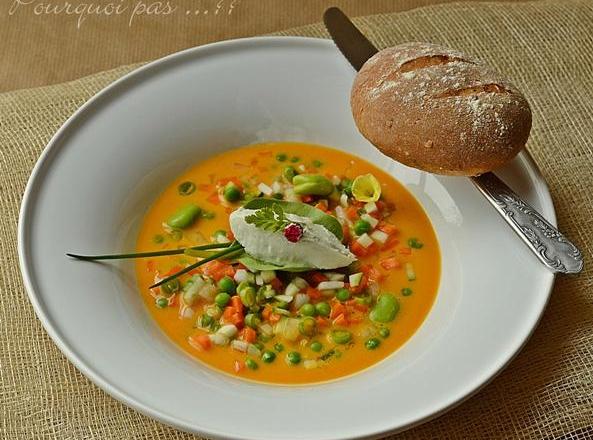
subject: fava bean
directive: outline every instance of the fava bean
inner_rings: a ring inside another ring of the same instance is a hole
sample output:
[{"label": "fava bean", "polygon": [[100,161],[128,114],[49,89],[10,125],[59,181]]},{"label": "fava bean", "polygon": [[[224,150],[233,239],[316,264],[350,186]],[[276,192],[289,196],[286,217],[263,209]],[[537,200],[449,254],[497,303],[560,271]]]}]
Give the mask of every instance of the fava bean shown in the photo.
[{"label": "fava bean", "polygon": [[313,195],[326,196],[332,193],[334,189],[334,186],[330,180],[321,175],[308,174],[310,175],[298,175],[293,178],[292,182],[294,186],[294,193],[301,195]]},{"label": "fava bean", "polygon": [[201,213],[201,208],[194,204],[190,204],[178,209],[174,214],[170,216],[166,223],[170,227],[174,229],[183,229],[189,227],[194,223]]},{"label": "fava bean", "polygon": [[371,310],[369,315],[370,319],[376,322],[385,323],[393,321],[399,310],[399,302],[396,297],[391,294],[385,293],[378,296],[377,301],[375,305]]}]

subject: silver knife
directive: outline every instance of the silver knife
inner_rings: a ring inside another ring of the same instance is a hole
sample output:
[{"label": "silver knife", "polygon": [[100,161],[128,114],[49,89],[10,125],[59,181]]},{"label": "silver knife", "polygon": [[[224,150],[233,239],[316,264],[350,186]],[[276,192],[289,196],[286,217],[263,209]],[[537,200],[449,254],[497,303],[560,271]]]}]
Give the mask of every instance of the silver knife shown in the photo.
[{"label": "silver knife", "polygon": [[[554,272],[563,273],[580,273],[583,268],[583,258],[579,249],[531,206],[523,200],[492,172],[488,172],[479,176],[470,177],[471,181],[545,266]],[[378,49],[365,37],[339,8],[333,7],[326,10],[323,17],[325,25],[337,47],[354,68],[358,71],[368,59],[377,53]]]}]

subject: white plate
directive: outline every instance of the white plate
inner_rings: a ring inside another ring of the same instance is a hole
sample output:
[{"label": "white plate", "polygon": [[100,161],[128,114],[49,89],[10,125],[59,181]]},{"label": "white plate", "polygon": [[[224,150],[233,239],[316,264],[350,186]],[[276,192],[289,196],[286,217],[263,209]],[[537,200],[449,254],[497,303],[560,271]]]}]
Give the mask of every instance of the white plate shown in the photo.
[{"label": "white plate", "polygon": [[[358,133],[350,115],[349,94],[354,72],[329,41],[299,38],[255,38],[218,43],[181,52],[150,64],[117,81],[83,106],[54,136],[32,173],[24,198],[19,227],[19,249],[21,268],[30,300],[50,336],[78,369],[111,395],[144,414],[184,430],[215,437],[250,439],[326,439],[376,436],[415,425],[445,411],[480,388],[509,362],[532,332],[546,304],[554,280],[465,178],[434,177],[395,163],[374,150]],[[425,323],[406,345],[382,363],[352,377],[322,385],[295,387],[260,385],[222,375],[193,360],[170,343],[151,320],[137,292],[131,263],[97,264],[68,260],[66,251],[110,252],[133,248],[139,219],[161,190],[184,169],[207,156],[236,146],[268,140],[295,140],[325,144],[352,152],[395,174],[421,201],[435,226],[442,249],[442,279],[437,300]],[[516,191],[554,223],[555,215],[546,184],[524,153],[499,173]]]}]

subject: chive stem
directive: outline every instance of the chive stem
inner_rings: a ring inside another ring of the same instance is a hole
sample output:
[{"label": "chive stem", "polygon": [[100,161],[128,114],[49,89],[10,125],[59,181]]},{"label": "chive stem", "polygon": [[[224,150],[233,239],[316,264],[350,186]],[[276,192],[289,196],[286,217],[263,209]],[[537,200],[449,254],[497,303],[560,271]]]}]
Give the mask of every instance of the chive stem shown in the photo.
[{"label": "chive stem", "polygon": [[224,256],[236,252],[243,247],[237,242],[233,242],[230,246],[225,249],[199,261],[177,272],[170,276],[165,278],[149,287],[150,289],[155,288],[172,280],[186,273],[191,271],[200,266],[208,262],[215,260]]},{"label": "chive stem", "polygon": [[198,250],[202,250],[226,248],[230,246],[233,243],[214,243],[212,244],[204,245],[187,248],[147,252],[137,253],[102,255],[82,255],[67,253],[66,255],[73,258],[86,261],[99,260],[127,259],[138,258],[183,254],[187,249]]}]

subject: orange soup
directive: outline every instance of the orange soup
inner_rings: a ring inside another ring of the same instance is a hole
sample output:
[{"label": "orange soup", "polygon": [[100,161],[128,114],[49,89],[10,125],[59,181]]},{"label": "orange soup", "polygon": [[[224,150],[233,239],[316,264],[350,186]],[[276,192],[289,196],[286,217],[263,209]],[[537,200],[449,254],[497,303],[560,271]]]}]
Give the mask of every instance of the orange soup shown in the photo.
[{"label": "orange soup", "polygon": [[137,260],[136,270],[141,295],[151,315],[170,339],[192,356],[215,369],[245,379],[278,384],[302,384],[326,381],[356,373],[384,359],[404,344],[422,324],[435,300],[440,274],[439,246],[429,219],[415,198],[389,174],[361,159],[341,151],[309,144],[277,142],[234,149],[198,163],[170,184],[151,207],[142,224],[137,244],[138,251],[172,251],[168,254]]}]

